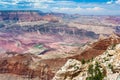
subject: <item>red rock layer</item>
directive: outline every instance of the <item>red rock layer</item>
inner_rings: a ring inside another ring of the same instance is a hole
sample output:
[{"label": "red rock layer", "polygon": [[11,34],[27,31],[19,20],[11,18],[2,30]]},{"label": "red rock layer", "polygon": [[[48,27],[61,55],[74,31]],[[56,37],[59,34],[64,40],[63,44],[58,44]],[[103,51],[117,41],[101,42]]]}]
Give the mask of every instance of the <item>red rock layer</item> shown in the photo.
[{"label": "red rock layer", "polygon": [[107,38],[109,39],[100,40],[97,42],[93,43],[89,49],[85,50],[81,53],[78,52],[79,54],[75,56],[62,59],[63,58],[59,59],[50,59],[42,60],[38,62],[39,64],[36,69],[32,69],[28,66],[30,65],[34,62],[32,58],[33,57],[37,59],[38,57],[35,56],[30,54],[20,54],[12,57],[4,58],[0,60],[0,73],[7,73],[20,75],[30,78],[39,77],[40,79],[41,80],[51,80],[57,70],[60,69],[61,65],[62,67],[68,59],[73,58],[79,60],[83,59],[83,58],[87,60],[97,56],[103,53],[108,47],[108,46],[113,45],[119,43],[120,43],[120,38]]},{"label": "red rock layer", "polygon": [[30,63],[31,65],[33,61],[32,58],[33,56],[29,54],[19,54],[19,55],[7,58],[5,58],[1,60],[0,61],[0,73],[5,74],[3,73],[7,73],[19,75],[29,78],[33,78],[38,77],[41,79],[39,80],[45,80],[47,77],[47,80],[51,80],[53,76],[53,74],[49,68],[49,66],[41,64],[35,69],[32,69],[29,67]]}]

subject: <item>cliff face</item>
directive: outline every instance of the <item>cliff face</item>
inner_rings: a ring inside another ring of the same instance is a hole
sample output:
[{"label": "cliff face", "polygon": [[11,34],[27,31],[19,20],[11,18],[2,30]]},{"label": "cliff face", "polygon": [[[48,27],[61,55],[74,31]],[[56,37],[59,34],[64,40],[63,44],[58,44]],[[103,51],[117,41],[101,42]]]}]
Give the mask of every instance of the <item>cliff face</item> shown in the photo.
[{"label": "cliff face", "polygon": [[[75,68],[67,66],[66,66],[62,68],[66,71],[62,73],[58,73],[57,76],[62,77],[61,80],[66,76],[69,79],[76,76],[80,71],[81,73],[81,65],[82,65],[79,61],[83,59],[88,60],[97,56],[100,55],[107,50],[108,46],[115,44],[120,43],[120,38],[112,36],[109,38],[100,39],[99,41],[95,42],[94,41],[98,38],[100,32],[103,32],[103,35],[107,35],[114,31],[114,30],[113,26],[108,26],[111,24],[104,23],[104,20],[100,19],[96,16],[92,17],[91,16],[69,15],[65,14],[49,13],[44,13],[36,11],[9,11],[5,12],[0,11],[0,22],[1,20],[0,27],[0,74],[0,79],[6,80],[10,79],[8,78],[3,77],[3,79],[1,77],[2,74],[9,77],[9,76],[13,75],[11,80],[17,80],[16,75],[17,77],[19,76],[21,80],[27,79],[40,80],[52,80],[55,74],[66,62],[68,60],[67,64],[72,64],[69,66],[73,66],[76,64]],[[119,32],[119,28],[116,28],[116,31]],[[95,43],[89,43],[89,41],[92,41]],[[99,31],[97,30],[95,29],[99,29]],[[80,70],[76,69],[80,68]],[[73,75],[72,77],[70,76]]]},{"label": "cliff face", "polygon": [[[18,52],[23,52],[27,51],[32,48],[36,45],[42,44],[48,47],[45,48],[51,47],[49,48],[57,49],[57,50],[61,48],[68,47],[67,50],[74,48],[74,46],[77,47],[87,42],[88,41],[92,40],[96,40],[98,38],[99,34],[95,34],[94,32],[85,30],[83,29],[79,29],[74,27],[70,27],[66,24],[62,24],[58,22],[49,22],[47,23],[35,25],[29,25],[29,24],[22,26],[23,25],[18,25],[17,23],[9,25],[5,25],[0,28],[0,36],[1,38],[0,43],[2,46],[1,45],[1,49],[5,49],[7,51],[14,51],[20,53]],[[51,43],[50,45],[45,43]],[[39,51],[37,54],[38,54],[41,52]],[[63,51],[65,50],[61,50],[61,52]],[[2,45],[4,44],[6,44],[7,45]],[[52,48],[51,46],[52,44]]]},{"label": "cliff face", "polygon": [[2,31],[7,32],[19,33],[20,32],[37,32],[37,31],[42,34],[46,34],[47,32],[47,34],[58,35],[65,36],[63,35],[77,36],[82,38],[85,37],[96,39],[95,38],[97,39],[98,38],[98,34],[95,34],[94,32],[81,29],[73,28],[75,27],[71,28],[67,25],[63,25],[59,23],[47,23],[45,24],[39,25],[29,26],[31,25],[26,26],[22,26],[22,27],[19,25],[14,25],[6,28],[4,27],[1,28]]},{"label": "cliff face", "polygon": [[[96,56],[101,55],[105,52],[110,45],[114,45],[115,44],[120,43],[120,38],[118,37],[112,37],[107,39],[101,40],[92,44],[88,44],[89,46],[89,48],[85,49],[83,52],[79,53],[81,51],[77,50],[77,52],[80,54],[76,54],[76,56],[69,57],[65,58],[47,59],[43,59],[39,56],[36,56],[32,54],[19,54],[13,53],[15,54],[9,53],[6,54],[8,55],[1,57],[0,64],[0,73],[5,74],[5,73],[14,74],[18,75],[22,77],[23,76],[27,78],[31,78],[35,79],[37,77],[42,80],[52,80],[53,76],[56,74],[56,77],[59,77],[59,79],[54,78],[54,80],[65,80],[62,78],[65,78],[71,80],[77,76],[80,72],[82,73],[84,66],[81,67],[81,62],[79,62],[79,60],[85,59],[86,60],[94,58],[97,62],[99,58],[99,56],[97,60]],[[63,66],[67,60],[69,60],[66,65],[66,66],[61,69],[65,72],[63,72],[57,70],[59,70],[61,66]],[[72,67],[72,65],[76,65],[76,67]],[[68,67],[67,64],[70,64]],[[86,68],[85,66],[85,70],[87,70]],[[58,71],[58,72],[56,73],[56,71]],[[79,77],[78,80],[80,79]],[[119,48],[118,46],[117,48]],[[114,59],[116,59],[115,57]],[[72,60],[73,58],[74,60]],[[87,63],[86,65],[88,65]],[[66,70],[63,70],[64,69]]]},{"label": "cliff face", "polygon": [[12,57],[8,57],[1,60],[0,61],[0,73],[3,74],[7,73],[12,74],[20,75],[22,77],[30,79],[38,77],[38,79],[43,80],[51,80],[53,76],[53,74],[49,68],[49,65],[47,65],[43,63],[40,64],[40,58],[34,56],[30,54],[24,54],[26,55],[20,54],[18,54],[14,55],[10,54],[7,56],[12,55]]},{"label": "cliff face", "polygon": [[115,32],[119,37],[120,35],[120,26],[116,26],[115,31]]},{"label": "cliff face", "polygon": [[11,21],[9,20],[13,21],[26,22],[38,21],[42,20],[51,21],[56,21],[57,22],[58,21],[56,17],[52,15],[49,15],[45,13],[38,11],[21,11],[17,10],[19,11],[0,11],[0,21],[6,21],[4,20]]},{"label": "cliff face", "polygon": [[[83,71],[84,73],[84,70],[81,70],[82,67],[77,70],[74,71],[75,68],[76,70],[75,66],[71,67],[73,66],[70,66],[70,65],[74,65],[74,58],[75,59],[79,61],[83,60],[83,59],[87,61],[88,59],[88,61],[91,60],[91,59],[103,54],[107,50],[109,46],[113,45],[118,44],[120,43],[120,38],[118,37],[111,37],[106,39],[105,39],[97,41],[97,42],[90,44],[86,44],[89,46],[87,47],[81,52],[82,49],[78,50],[77,49],[78,54],[74,56],[70,57],[68,57],[65,59],[59,59],[57,60],[56,58],[56,63],[59,63],[59,65],[61,65],[62,66],[63,64],[64,63],[60,64],[61,61],[62,62],[67,62],[68,59],[73,59],[73,64],[71,64],[68,66],[70,67],[64,68],[67,69],[62,71],[64,72],[58,73],[59,75],[58,76],[63,76],[58,79],[59,80],[60,78],[61,80],[64,75],[64,78],[66,76],[71,80],[69,77],[73,77],[77,74],[78,76],[77,71],[78,73]],[[73,73],[75,72],[77,72],[75,74],[71,75],[72,74]],[[54,66],[57,67],[59,68],[57,69],[61,68],[58,66]],[[73,70],[73,72],[68,72],[72,70]],[[68,63],[71,63],[72,61],[69,62],[68,60]],[[76,61],[75,63],[77,63]],[[57,73],[55,74],[57,75]],[[69,74],[69,73],[71,73],[71,74]],[[61,69],[60,70],[61,72]]]},{"label": "cliff face", "polygon": [[112,23],[115,23],[120,24],[120,17],[117,17],[111,16],[105,19]]}]

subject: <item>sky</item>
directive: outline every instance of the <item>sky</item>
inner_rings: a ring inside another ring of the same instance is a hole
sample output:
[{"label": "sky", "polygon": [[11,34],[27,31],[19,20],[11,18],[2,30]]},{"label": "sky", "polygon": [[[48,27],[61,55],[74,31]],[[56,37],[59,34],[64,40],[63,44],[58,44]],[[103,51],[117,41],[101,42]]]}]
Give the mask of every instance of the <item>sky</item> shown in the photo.
[{"label": "sky", "polygon": [[0,0],[0,10],[39,10],[45,12],[54,12],[61,13],[74,14],[89,15],[120,15],[120,0]]}]

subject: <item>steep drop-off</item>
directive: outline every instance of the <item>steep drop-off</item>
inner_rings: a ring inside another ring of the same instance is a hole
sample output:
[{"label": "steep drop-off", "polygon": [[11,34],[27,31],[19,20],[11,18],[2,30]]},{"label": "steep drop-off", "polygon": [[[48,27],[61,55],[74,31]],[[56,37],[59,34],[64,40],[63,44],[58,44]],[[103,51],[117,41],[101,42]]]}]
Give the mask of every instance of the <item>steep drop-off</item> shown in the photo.
[{"label": "steep drop-off", "polygon": [[7,73],[11,74],[15,74],[20,76],[24,76],[26,77],[28,76],[30,78],[38,77],[42,80],[44,80],[46,79],[44,78],[48,78],[45,80],[47,80],[51,80],[58,69],[60,69],[61,65],[62,67],[68,59],[73,59],[80,60],[84,59],[86,60],[91,59],[99,55],[103,54],[103,52],[105,52],[110,45],[112,45],[120,43],[120,38],[116,36],[117,37],[112,37],[102,40],[100,40],[90,45],[89,44],[89,48],[84,50],[82,53],[79,53],[81,51],[77,50],[78,54],[75,56],[66,58],[52,59],[42,59],[39,57],[34,55],[28,54],[9,54],[6,56],[1,57],[0,64],[0,73],[3,74]]}]

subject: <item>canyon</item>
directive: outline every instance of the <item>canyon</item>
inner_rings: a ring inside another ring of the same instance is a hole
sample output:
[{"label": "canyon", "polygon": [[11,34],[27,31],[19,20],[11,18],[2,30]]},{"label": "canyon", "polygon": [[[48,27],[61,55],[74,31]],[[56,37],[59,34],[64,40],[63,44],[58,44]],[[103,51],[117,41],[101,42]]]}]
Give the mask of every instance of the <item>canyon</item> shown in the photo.
[{"label": "canyon", "polygon": [[[72,80],[75,78],[74,75],[75,74],[77,77],[76,73],[81,74],[83,74],[78,71],[74,73],[75,72],[74,71],[69,74],[66,74],[70,72],[67,72],[62,74],[61,67],[65,68],[66,70],[68,69],[63,66],[65,65],[67,61],[67,65],[69,65],[69,61],[72,61],[76,63],[80,68],[82,59],[86,60],[84,61],[91,60],[93,57],[95,62],[99,56],[104,54],[108,49],[111,45],[115,45],[120,43],[120,28],[119,30],[120,22],[120,16],[94,16],[76,15],[78,14],[71,15],[59,13],[44,13],[40,11],[0,11],[0,79],[5,80],[53,80]],[[88,67],[84,70],[86,71]],[[84,64],[86,65],[88,66],[88,64]],[[8,77],[3,77],[6,76]],[[66,78],[68,77],[69,79]],[[55,79],[58,78],[60,79]]]}]

